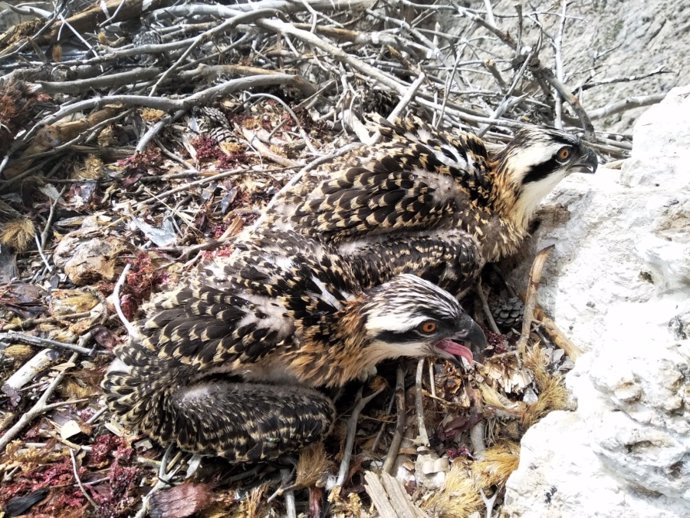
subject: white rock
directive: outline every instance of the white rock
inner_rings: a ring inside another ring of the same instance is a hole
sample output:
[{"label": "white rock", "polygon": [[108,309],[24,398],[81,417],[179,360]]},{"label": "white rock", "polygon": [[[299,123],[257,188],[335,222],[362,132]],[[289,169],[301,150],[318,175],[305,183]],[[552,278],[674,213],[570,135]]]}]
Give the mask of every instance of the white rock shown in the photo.
[{"label": "white rock", "polygon": [[508,481],[503,517],[690,517],[690,305],[690,87],[674,89],[662,103],[648,110],[635,125],[632,156],[620,171],[601,169],[592,177],[569,177],[546,202],[557,215],[569,210],[567,221],[545,221],[536,236],[537,249],[556,242],[539,294],[540,302],[575,343],[587,351],[566,380],[579,405],[575,412],[554,412],[532,427],[523,438],[520,466]]}]

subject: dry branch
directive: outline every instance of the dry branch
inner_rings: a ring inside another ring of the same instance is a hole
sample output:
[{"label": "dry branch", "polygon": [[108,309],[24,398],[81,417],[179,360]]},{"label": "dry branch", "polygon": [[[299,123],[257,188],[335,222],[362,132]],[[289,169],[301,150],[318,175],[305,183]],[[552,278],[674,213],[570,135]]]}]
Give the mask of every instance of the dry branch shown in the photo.
[{"label": "dry branch", "polygon": [[534,317],[534,313],[536,305],[536,297],[538,288],[546,261],[555,245],[551,245],[539,251],[534,260],[530,271],[527,289],[525,296],[525,304],[521,334],[516,348],[522,357],[526,353],[528,340],[531,333],[531,327]]},{"label": "dry branch", "polygon": [[611,103],[599,109],[591,110],[589,114],[592,119],[600,119],[618,113],[632,109],[655,104],[663,100],[666,94],[655,94],[653,95],[629,97],[625,99]]},{"label": "dry branch", "polygon": [[17,422],[0,437],[0,452],[29,424],[37,417],[56,405],[46,404],[64,377],[68,369],[74,367],[78,354],[74,353],[60,371],[51,382],[42,395],[30,409],[22,415]]},{"label": "dry branch", "polygon": [[401,445],[406,424],[405,386],[404,379],[404,373],[401,367],[398,367],[396,371],[396,383],[395,394],[397,418],[394,432],[382,469],[383,473],[392,473],[393,468]]}]

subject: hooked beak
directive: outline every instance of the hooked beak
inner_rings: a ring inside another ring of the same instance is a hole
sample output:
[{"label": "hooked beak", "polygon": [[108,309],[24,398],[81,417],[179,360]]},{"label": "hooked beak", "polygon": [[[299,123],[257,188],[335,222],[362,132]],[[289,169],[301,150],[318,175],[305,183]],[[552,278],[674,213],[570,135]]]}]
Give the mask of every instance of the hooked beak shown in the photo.
[{"label": "hooked beak", "polygon": [[469,328],[464,335],[456,335],[466,343],[469,343],[472,347],[473,350],[480,352],[487,347],[487,340],[484,332],[480,326],[472,319]]},{"label": "hooked beak", "polygon": [[[444,339],[436,345],[436,349],[444,353],[444,356],[449,357],[459,363],[461,363],[459,358],[465,358],[471,365],[474,361],[473,351],[480,357],[487,344],[486,336],[480,326],[472,319],[468,315],[462,322],[463,329],[451,339]],[[472,348],[471,350],[465,345],[457,343],[453,339],[457,339],[461,341],[465,344],[469,344]]]},{"label": "hooked beak", "polygon": [[592,174],[596,171],[598,164],[597,155],[590,149],[585,149],[585,153],[580,157],[578,161],[573,164],[569,167],[571,173],[579,173]]}]

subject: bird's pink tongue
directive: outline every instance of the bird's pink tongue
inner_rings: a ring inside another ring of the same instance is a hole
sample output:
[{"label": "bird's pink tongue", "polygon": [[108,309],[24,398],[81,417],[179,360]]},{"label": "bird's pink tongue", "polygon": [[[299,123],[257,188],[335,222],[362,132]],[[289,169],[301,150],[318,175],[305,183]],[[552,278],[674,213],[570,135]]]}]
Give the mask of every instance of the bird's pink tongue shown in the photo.
[{"label": "bird's pink tongue", "polygon": [[444,339],[437,344],[436,347],[441,350],[445,351],[455,356],[459,356],[467,359],[470,364],[474,363],[473,362],[473,355],[470,349],[449,339]]}]

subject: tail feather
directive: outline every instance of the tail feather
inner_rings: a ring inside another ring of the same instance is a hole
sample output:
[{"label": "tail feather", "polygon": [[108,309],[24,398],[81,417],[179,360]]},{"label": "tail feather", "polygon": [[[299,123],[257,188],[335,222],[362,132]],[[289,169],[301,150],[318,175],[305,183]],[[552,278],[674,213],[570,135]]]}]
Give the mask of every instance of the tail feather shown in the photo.
[{"label": "tail feather", "polygon": [[174,443],[181,449],[204,455],[216,455],[235,462],[253,462],[273,459],[322,439],[329,435],[335,416],[333,402],[325,395],[313,389],[291,385],[275,385],[251,383],[234,383],[226,381],[205,381],[193,382],[192,369],[181,364],[172,366],[152,356],[145,366],[133,367],[116,362],[107,373],[103,384],[110,409],[128,425],[140,430],[161,443]]}]

